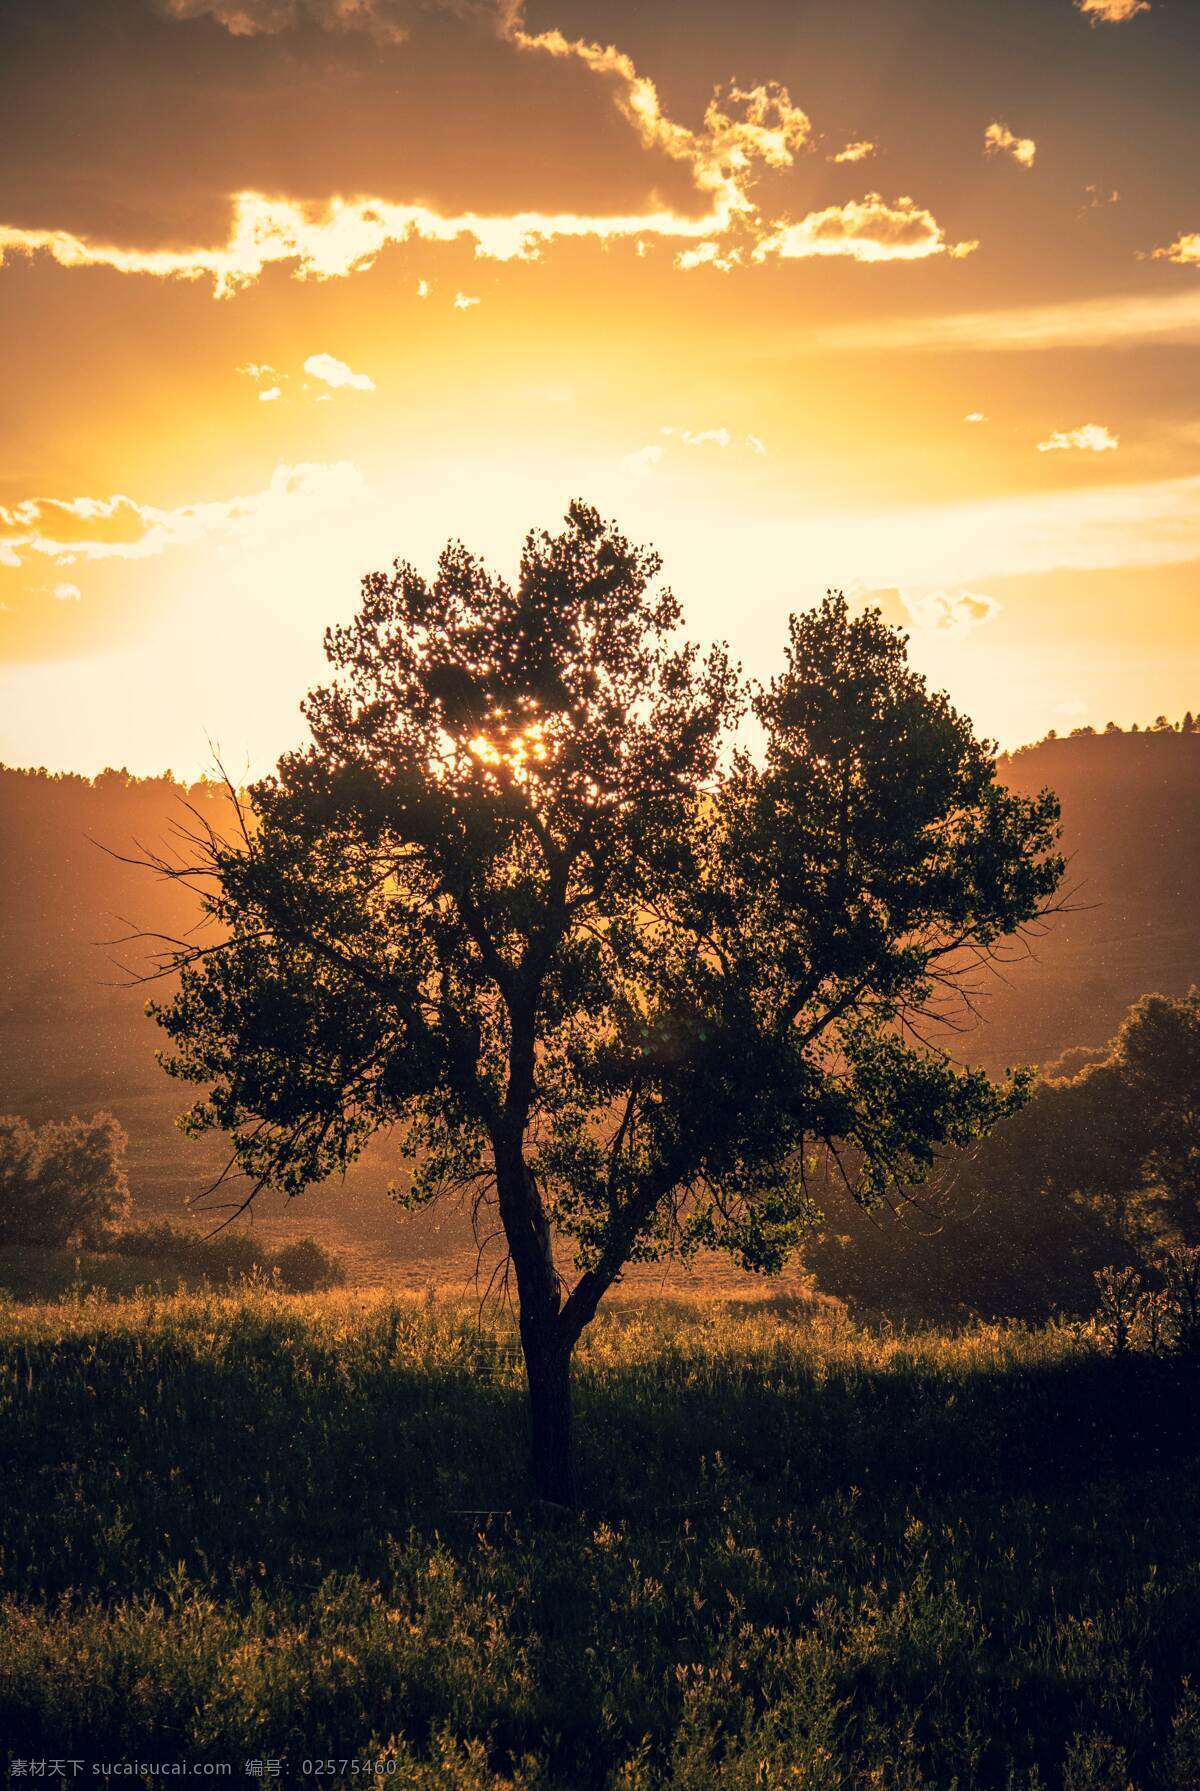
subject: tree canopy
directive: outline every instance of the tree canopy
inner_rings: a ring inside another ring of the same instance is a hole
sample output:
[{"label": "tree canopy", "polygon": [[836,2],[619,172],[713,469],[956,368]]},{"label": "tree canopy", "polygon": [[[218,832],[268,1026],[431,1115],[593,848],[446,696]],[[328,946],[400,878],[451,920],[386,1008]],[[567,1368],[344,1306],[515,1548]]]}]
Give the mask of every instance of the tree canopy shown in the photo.
[{"label": "tree canopy", "polygon": [[111,1113],[101,1112],[86,1120],[74,1116],[64,1121],[50,1121],[36,1130],[17,1115],[0,1116],[0,1243],[48,1246],[72,1243],[103,1244],[112,1227],[129,1209],[129,1189],[124,1167],[127,1133]]},{"label": "tree canopy", "polygon": [[[1002,1084],[952,1062],[935,1031],[978,963],[1049,904],[1061,874],[1053,796],[1019,797],[998,783],[994,749],[907,664],[905,637],[836,594],[791,620],[780,673],[763,688],[749,684],[719,647],[705,653],[679,640],[680,606],[657,582],[660,562],[579,503],[560,534],[531,532],[512,588],[452,543],[429,583],[407,563],[366,577],[358,616],[325,638],[334,678],[304,703],[311,739],[254,788],[237,838],[199,828],[195,863],[159,868],[201,882],[216,936],[169,948],[162,969],[180,974],[177,995],[155,1011],[176,1046],[167,1068],[207,1088],[189,1123],[226,1129],[251,1186],[298,1192],[344,1167],[380,1127],[403,1127],[417,1203],[453,1187],[495,1198],[515,1273],[532,1402],[536,1482],[546,1497],[571,1497],[568,1372],[573,1344],[628,1260],[718,1246],[752,1269],[777,1270],[811,1225],[810,1168],[829,1152],[864,1203],[924,1177],[942,1146],[971,1140],[1024,1101],[1029,1080],[1020,1072]],[[573,1285],[558,1270],[555,1239],[574,1245]]]}]

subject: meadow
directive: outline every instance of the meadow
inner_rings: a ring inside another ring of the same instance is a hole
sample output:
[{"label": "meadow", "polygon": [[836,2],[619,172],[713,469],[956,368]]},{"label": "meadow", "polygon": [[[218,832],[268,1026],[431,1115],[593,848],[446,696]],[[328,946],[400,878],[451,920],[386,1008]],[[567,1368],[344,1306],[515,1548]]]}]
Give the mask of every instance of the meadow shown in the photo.
[{"label": "meadow", "polygon": [[0,1309],[0,1423],[6,1490],[0,1526],[0,1737],[11,1761],[34,1758],[230,1761],[274,1757],[294,1782],[318,1760],[389,1760],[394,1783],[459,1791],[740,1791],[750,1787],[1190,1791],[1200,1781],[1200,1635],[1200,1451],[1194,1367],[1139,1355],[1112,1360],[1085,1326],[875,1335],[805,1301],[619,1300],[585,1338],[576,1373],[583,1508],[576,1518],[537,1511],[526,1494],[522,1379],[503,1315],[458,1302],[342,1292],[300,1297],[256,1289],[116,1300],[83,1296]]}]

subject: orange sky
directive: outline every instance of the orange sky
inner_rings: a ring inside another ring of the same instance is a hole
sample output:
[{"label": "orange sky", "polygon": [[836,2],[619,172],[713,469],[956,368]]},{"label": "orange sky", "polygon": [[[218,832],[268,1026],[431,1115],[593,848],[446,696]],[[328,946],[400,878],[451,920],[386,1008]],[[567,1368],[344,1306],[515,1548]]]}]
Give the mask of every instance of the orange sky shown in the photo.
[{"label": "orange sky", "polygon": [[322,629],[354,607],[359,575],[400,555],[427,564],[450,533],[509,568],[528,525],[552,522],[577,493],[659,548],[695,635],[727,638],[751,671],[773,669],[788,613],[833,585],[871,594],[911,630],[914,658],[1004,745],[1072,726],[1200,709],[1200,131],[1194,94],[1200,11],[1176,0],[866,0],[524,7],[487,0],[8,0],[0,15],[0,759],[65,768],[198,771],[216,742],[233,767],[261,769],[298,736],[297,699],[320,674]]}]

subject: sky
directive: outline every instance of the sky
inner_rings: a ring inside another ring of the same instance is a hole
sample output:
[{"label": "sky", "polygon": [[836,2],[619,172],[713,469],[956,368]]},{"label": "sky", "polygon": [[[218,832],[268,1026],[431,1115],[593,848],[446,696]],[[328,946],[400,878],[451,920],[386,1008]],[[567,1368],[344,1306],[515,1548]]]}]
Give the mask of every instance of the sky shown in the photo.
[{"label": "sky", "polygon": [[1200,711],[1200,6],[1180,0],[549,0],[3,0],[0,20],[0,761],[59,769],[201,772],[218,754],[234,773],[260,772],[303,736],[298,700],[323,675],[322,632],[354,611],[360,577],[401,557],[428,571],[451,536],[511,575],[528,528],[554,525],[577,495],[659,550],[694,639],[724,639],[754,677],[779,666],[788,616],[838,587],[908,630],[912,660],[1003,748],[1069,728]]}]

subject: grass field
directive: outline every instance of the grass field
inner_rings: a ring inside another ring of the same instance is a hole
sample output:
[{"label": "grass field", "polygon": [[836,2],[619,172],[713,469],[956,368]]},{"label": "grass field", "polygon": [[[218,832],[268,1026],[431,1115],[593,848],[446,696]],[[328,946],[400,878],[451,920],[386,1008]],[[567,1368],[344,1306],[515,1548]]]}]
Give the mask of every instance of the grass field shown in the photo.
[{"label": "grass field", "polygon": [[475,1308],[359,1293],[296,1297],[254,1292],[5,1307],[0,1313],[0,1430],[6,1490],[0,1526],[0,1751],[20,1759],[232,1761],[274,1756],[297,1783],[312,1760],[393,1758],[393,1783],[455,1791],[697,1791],[781,1787],[1041,1791],[1194,1791],[1200,1783],[1200,1451],[1195,1370],[1142,1357],[1111,1361],[1083,1333],[984,1329],[962,1336],[870,1336],[796,1301],[619,1303],[586,1339],[577,1375],[583,1511],[578,1519],[540,1520],[526,1505],[521,1384],[504,1327],[477,1328]]}]

